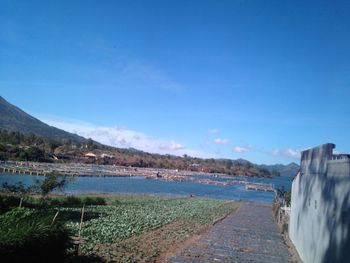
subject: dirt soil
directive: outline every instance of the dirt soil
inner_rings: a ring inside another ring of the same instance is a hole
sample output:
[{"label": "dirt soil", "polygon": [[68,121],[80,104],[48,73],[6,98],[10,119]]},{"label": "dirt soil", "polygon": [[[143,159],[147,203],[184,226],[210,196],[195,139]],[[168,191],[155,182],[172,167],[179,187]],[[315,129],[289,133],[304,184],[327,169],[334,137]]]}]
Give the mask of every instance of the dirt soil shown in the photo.
[{"label": "dirt soil", "polygon": [[205,232],[211,225],[202,225],[189,221],[176,221],[160,228],[138,236],[134,236],[128,239],[119,241],[113,244],[100,244],[95,248],[97,253],[112,262],[161,262],[170,255],[174,253],[183,246],[194,241],[195,239],[199,237],[199,234]]},{"label": "dirt soil", "polygon": [[[113,243],[97,244],[93,251],[99,256],[107,260],[107,262],[156,262],[154,263],[162,262],[170,256],[174,255],[178,251],[192,243],[193,243],[203,234],[207,232],[215,225],[223,220],[231,214],[239,210],[242,204],[240,203],[235,203],[233,212],[220,217],[210,224],[202,224],[198,223],[193,220],[178,220],[169,224],[137,236],[133,236],[125,240],[118,240]],[[233,205],[231,204],[223,204],[226,205]]]}]

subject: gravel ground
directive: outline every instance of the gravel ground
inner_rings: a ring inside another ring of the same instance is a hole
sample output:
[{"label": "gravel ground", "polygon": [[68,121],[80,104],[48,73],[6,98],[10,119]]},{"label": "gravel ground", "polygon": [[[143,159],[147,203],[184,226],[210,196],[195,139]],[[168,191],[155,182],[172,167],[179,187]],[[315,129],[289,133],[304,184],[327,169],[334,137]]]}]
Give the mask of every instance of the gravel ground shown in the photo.
[{"label": "gravel ground", "polygon": [[170,257],[165,261],[168,263],[226,262],[244,262],[275,263],[292,262],[287,246],[274,221],[272,215],[271,204],[265,203],[245,203],[239,210],[231,214],[222,221],[213,226],[209,231],[205,233],[197,240],[193,243],[184,247],[174,255]]}]

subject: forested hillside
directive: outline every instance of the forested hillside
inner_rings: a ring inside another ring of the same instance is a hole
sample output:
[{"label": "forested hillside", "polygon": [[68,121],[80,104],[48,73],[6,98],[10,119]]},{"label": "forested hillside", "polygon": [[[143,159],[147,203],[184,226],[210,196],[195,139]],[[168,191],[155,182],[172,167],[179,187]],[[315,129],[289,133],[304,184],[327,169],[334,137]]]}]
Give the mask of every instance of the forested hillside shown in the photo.
[{"label": "forested hillside", "polygon": [[[245,160],[213,159],[204,159],[187,156],[180,156],[153,154],[144,152],[133,149],[124,149],[116,148],[100,144],[88,139],[83,143],[73,141],[69,139],[64,139],[58,140],[42,137],[31,133],[25,134],[18,132],[12,132],[2,129],[0,132],[0,160],[40,161],[47,162],[77,162],[103,164],[112,164],[125,166],[155,168],[161,168],[208,172],[211,173],[223,173],[231,175],[253,176],[260,177],[268,177],[272,175],[267,169],[263,169],[256,165]],[[87,152],[91,155],[86,156]]]}]

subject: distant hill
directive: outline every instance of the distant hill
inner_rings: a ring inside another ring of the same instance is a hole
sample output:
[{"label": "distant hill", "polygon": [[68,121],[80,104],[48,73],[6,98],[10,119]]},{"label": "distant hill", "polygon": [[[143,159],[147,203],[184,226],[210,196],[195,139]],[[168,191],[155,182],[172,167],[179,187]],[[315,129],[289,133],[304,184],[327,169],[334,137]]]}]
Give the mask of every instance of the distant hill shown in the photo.
[{"label": "distant hill", "polygon": [[26,113],[17,107],[11,104],[2,97],[0,95],[0,128],[10,131],[20,132],[26,134],[32,133],[38,136],[58,140],[70,140],[81,143],[86,141],[86,139],[80,136],[65,131],[49,125],[41,121]]},{"label": "distant hill", "polygon": [[[133,148],[125,149],[108,146],[82,137],[48,125],[21,110],[8,102],[0,95],[0,160],[12,160],[35,161],[53,162],[57,161],[64,162],[80,162],[102,164],[108,164],[137,167],[161,168],[172,169],[187,170],[200,172],[219,173],[252,177],[271,177],[274,169],[281,171],[282,176],[288,170],[282,165],[271,166],[260,166],[243,159],[234,160],[224,159],[203,159],[184,155],[183,157],[170,155],[153,154],[141,151]],[[87,152],[91,156],[96,156],[96,158],[87,158]]]},{"label": "distant hill", "polygon": [[270,165],[260,165],[259,167],[266,169],[270,171],[270,173],[275,174],[273,173],[277,172],[282,176],[292,177],[295,176],[300,168],[301,167],[297,164],[293,162],[287,165],[280,164]]}]

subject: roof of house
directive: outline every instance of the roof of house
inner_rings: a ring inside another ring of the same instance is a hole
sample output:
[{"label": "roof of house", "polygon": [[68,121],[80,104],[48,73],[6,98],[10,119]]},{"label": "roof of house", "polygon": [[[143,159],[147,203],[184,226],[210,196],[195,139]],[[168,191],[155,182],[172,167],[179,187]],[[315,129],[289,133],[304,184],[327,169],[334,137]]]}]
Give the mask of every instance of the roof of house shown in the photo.
[{"label": "roof of house", "polygon": [[90,152],[88,153],[86,153],[85,156],[88,157],[96,157],[96,155],[94,153]]}]

